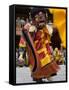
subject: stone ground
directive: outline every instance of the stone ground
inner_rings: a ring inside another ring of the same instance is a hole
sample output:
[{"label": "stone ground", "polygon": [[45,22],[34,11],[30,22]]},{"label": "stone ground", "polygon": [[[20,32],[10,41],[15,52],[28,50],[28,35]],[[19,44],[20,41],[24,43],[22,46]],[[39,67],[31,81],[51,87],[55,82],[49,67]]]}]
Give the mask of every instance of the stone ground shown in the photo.
[{"label": "stone ground", "polygon": [[[31,75],[31,73],[29,67],[25,67],[19,68],[21,67],[16,67],[16,83],[36,83],[36,82],[32,80]],[[56,76],[52,77],[52,81],[62,81],[66,80],[66,66],[64,65],[60,65],[60,69],[61,68],[57,74]],[[43,79],[44,81],[49,82],[47,79]]]}]

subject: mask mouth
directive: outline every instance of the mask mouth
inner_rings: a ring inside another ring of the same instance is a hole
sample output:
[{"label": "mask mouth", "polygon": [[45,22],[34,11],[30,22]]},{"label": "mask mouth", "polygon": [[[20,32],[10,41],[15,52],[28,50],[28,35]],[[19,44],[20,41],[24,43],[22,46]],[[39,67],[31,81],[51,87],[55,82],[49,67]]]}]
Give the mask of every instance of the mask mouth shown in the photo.
[{"label": "mask mouth", "polygon": [[41,21],[37,22],[37,28],[40,29],[41,29],[46,25],[45,20],[39,20]]},{"label": "mask mouth", "polygon": [[37,27],[39,29],[43,29],[41,28],[45,27],[45,22],[40,22],[42,23],[39,23]]},{"label": "mask mouth", "polygon": [[45,25],[45,22],[41,22],[40,24],[39,22],[39,26],[41,26]]},{"label": "mask mouth", "polygon": [[43,20],[38,22],[40,23],[37,25],[41,26],[44,26],[45,25],[45,21]]}]

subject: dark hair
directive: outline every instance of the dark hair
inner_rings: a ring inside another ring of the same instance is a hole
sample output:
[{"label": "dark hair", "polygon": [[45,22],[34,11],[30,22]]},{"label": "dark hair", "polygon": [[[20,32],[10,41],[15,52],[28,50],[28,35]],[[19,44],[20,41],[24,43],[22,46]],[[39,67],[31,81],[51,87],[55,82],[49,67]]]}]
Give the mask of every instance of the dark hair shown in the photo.
[{"label": "dark hair", "polygon": [[57,28],[53,28],[53,32],[51,38],[51,44],[54,50],[56,48],[60,49],[61,45],[61,39]]},{"label": "dark hair", "polygon": [[35,7],[31,9],[31,16],[32,18],[38,13],[41,11],[46,14],[46,12],[48,9],[47,10],[44,8],[39,7],[41,8],[39,8]]}]

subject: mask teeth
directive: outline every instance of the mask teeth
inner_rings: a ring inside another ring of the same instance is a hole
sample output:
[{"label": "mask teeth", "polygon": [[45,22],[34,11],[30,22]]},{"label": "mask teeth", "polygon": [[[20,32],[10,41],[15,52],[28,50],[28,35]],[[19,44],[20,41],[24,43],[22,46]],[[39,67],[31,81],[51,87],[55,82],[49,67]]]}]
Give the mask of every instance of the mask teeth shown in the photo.
[{"label": "mask teeth", "polygon": [[39,26],[43,25],[45,23],[39,23]]}]

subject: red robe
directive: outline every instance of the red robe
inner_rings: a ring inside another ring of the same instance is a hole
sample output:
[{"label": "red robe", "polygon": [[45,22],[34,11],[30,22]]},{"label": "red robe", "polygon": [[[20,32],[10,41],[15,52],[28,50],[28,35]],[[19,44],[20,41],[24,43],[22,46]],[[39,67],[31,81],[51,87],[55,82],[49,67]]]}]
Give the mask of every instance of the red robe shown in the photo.
[{"label": "red robe", "polygon": [[[36,63],[34,63],[35,59],[34,61],[34,57],[32,53],[31,49],[28,45],[27,43],[27,49],[28,47],[27,51],[28,49],[29,64],[31,67],[31,71],[35,66],[35,71],[32,71],[32,77],[37,79],[46,78],[50,77],[51,76],[56,73],[57,73],[57,72],[59,68],[59,67],[55,61],[56,60],[51,60],[51,49],[49,44],[50,42],[50,36],[47,29],[45,27],[43,30],[39,30],[39,31],[35,33],[35,37],[33,42],[31,38],[31,40],[34,50],[35,53],[37,58]],[[38,65],[35,65],[36,64]]]}]

